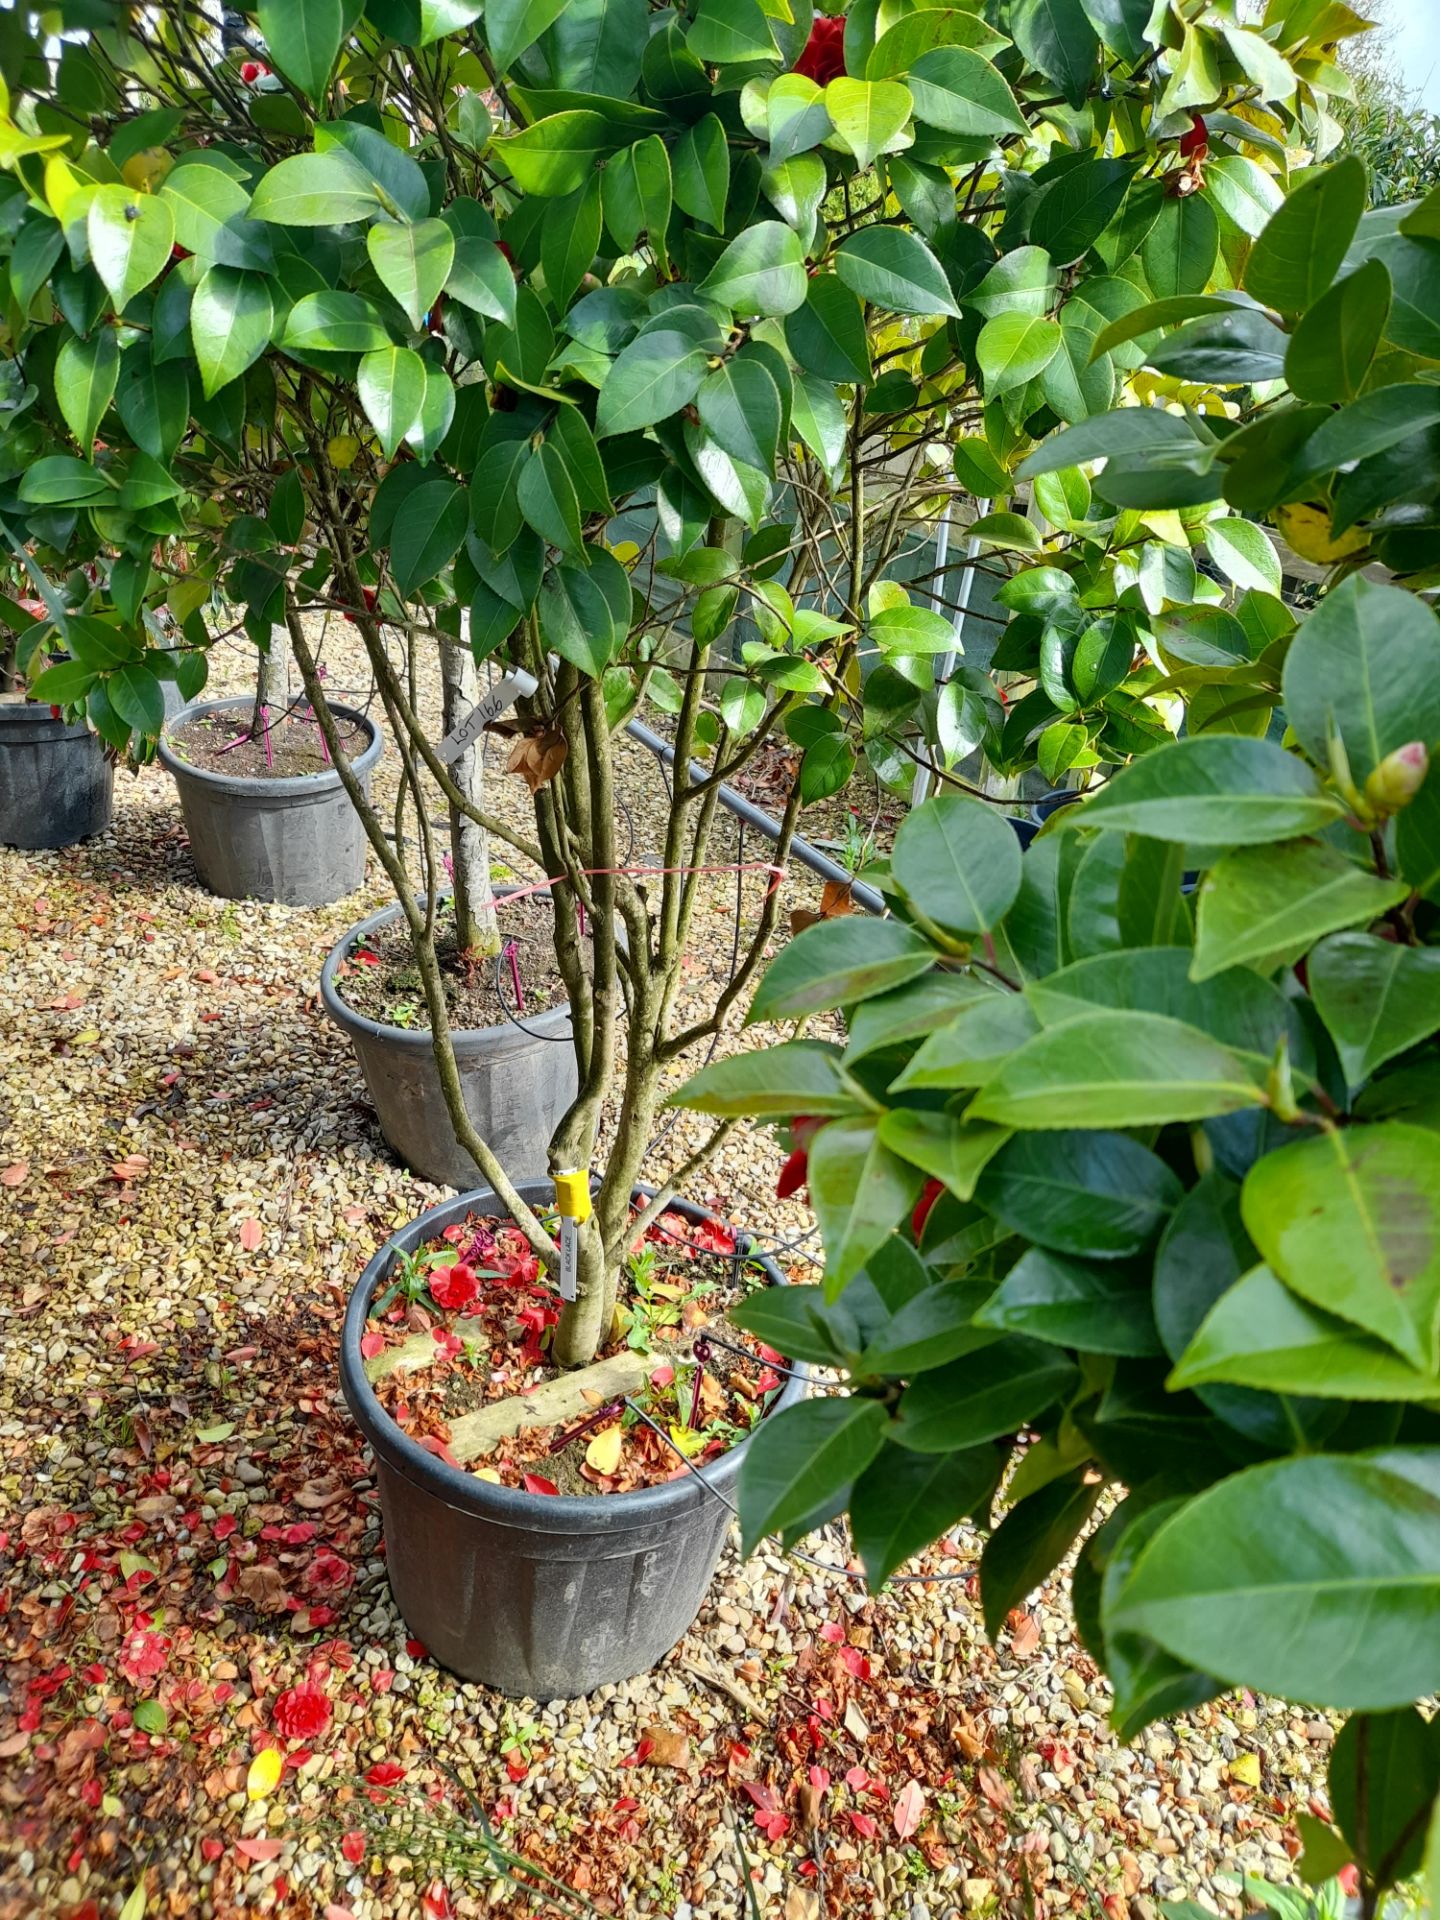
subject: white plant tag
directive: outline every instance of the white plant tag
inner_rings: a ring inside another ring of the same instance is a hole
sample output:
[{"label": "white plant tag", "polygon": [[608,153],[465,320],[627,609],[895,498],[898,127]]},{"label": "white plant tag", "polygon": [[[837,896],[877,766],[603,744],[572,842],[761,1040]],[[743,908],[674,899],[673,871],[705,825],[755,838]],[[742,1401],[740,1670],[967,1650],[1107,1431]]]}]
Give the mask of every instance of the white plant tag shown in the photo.
[{"label": "white plant tag", "polygon": [[452,764],[477,740],[485,728],[518,699],[533,695],[538,683],[533,675],[517,667],[508,673],[491,688],[470,713],[441,743],[436,755],[443,764]]},{"label": "white plant tag", "polygon": [[570,1302],[576,1301],[578,1288],[578,1248],[580,1223],[568,1216],[560,1215],[560,1293],[563,1300]]}]

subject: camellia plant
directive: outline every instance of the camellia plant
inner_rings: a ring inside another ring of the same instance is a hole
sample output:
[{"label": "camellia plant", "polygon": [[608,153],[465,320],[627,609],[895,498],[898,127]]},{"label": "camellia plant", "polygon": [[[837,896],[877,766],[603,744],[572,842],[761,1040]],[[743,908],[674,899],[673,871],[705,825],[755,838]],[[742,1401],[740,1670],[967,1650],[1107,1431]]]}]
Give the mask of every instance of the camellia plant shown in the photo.
[{"label": "camellia plant", "polygon": [[[144,613],[165,603],[199,655],[217,595],[239,608],[258,643],[287,628],[310,701],[404,910],[455,1134],[551,1271],[557,1251],[465,1113],[436,953],[439,858],[423,787],[551,876],[555,948],[572,1007],[581,1089],[552,1142],[554,1169],[588,1169],[611,1092],[621,1115],[554,1354],[583,1362],[605,1338],[663,1075],[743,1001],[776,923],[772,896],[713,1011],[687,1026],[673,1019],[680,966],[721,786],[769,739],[788,737],[800,761],[773,858],[782,863],[802,805],[839,790],[863,752],[890,779],[909,775],[928,740],[951,765],[984,742],[1008,768],[1036,755],[1051,775],[1163,741],[1142,619],[1194,586],[1195,517],[1093,489],[1076,464],[1035,482],[1036,520],[1008,510],[1019,460],[1050,431],[1109,410],[1145,357],[1139,339],[1102,340],[1150,299],[1189,300],[1231,284],[1295,154],[1329,146],[1330,46],[1364,25],[1341,1],[1274,0],[1262,25],[1167,0],[1010,0],[985,12],[872,0],[817,22],[807,0],[489,0],[266,0],[253,11],[253,47],[224,46],[201,5],[129,10],[70,0],[59,55],[15,13],[1,35],[8,410],[0,452],[0,516],[21,544],[41,533],[104,550],[103,604],[56,625],[71,657],[35,688],[123,728],[159,723]],[[472,658],[527,673],[512,757],[535,791],[534,835],[517,835],[456,782],[415,710],[420,667]],[[1041,688],[1007,720],[994,682],[966,668],[937,690],[933,664],[952,650],[953,559],[914,593],[896,576],[922,530],[980,498],[975,547],[1015,567],[1013,668],[1037,654]],[[401,813],[386,832],[345,763],[306,617],[342,613],[361,633],[403,772]],[[668,716],[677,769],[660,873],[633,875],[616,824],[614,737],[644,700]],[[418,875],[399,851],[407,831],[420,842]]]},{"label": "camellia plant", "polygon": [[1436,578],[1438,198],[1378,217],[1363,214],[1364,172],[1348,158],[1305,177],[1258,236],[1237,298],[1152,306],[1129,325],[1165,333],[1152,359],[1204,361],[1204,378],[1249,393],[1225,429],[1181,411],[1117,409],[1059,433],[1028,459],[1030,472],[1092,460],[1161,513],[1212,500],[1268,513],[1308,551],[1335,561],[1317,606],[1297,624],[1274,598],[1257,626],[1207,607],[1172,641],[1174,680],[1213,691],[1229,715],[1136,760],[1053,820],[1022,856],[1007,825],[968,796],[948,793],[910,815],[878,875],[892,914],[807,929],[772,962],[750,1018],[803,1022],[842,1011],[843,1038],[802,1037],[707,1066],[679,1097],[708,1114],[790,1116],[825,1246],[824,1283],[757,1295],[735,1317],[786,1353],[845,1371],[851,1390],[782,1413],[755,1438],[740,1483],[746,1543],[776,1528],[789,1540],[844,1510],[873,1586],[965,1515],[989,1529],[979,1580],[990,1633],[1075,1547],[1076,1624],[1115,1687],[1114,1724],[1126,1736],[1236,1684],[1347,1713],[1328,1776],[1335,1828],[1302,1814],[1309,1877],[1358,1864],[1366,1903],[1440,1853],[1436,1726],[1416,1709],[1440,1687],[1433,1611],[1440,1566],[1440,782],[1440,620],[1423,596]]}]

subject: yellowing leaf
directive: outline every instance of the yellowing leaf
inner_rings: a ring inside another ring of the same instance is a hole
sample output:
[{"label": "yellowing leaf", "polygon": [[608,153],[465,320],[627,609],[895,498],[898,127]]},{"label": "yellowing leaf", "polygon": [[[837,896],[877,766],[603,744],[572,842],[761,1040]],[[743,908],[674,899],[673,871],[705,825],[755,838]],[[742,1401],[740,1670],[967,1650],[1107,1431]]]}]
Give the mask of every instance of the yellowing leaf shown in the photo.
[{"label": "yellowing leaf", "polygon": [[143,1920],[147,1910],[147,1898],[143,1877],[127,1898],[120,1914],[120,1920]]},{"label": "yellowing leaf", "polygon": [[674,1423],[668,1428],[671,1440],[680,1453],[688,1459],[693,1458],[703,1451],[706,1444],[705,1436],[684,1425]]},{"label": "yellowing leaf", "polygon": [[1247,1752],[1239,1755],[1229,1763],[1228,1772],[1231,1779],[1240,1784],[1253,1787],[1259,1787],[1261,1783],[1261,1767],[1259,1757],[1255,1752]]},{"label": "yellowing leaf", "polygon": [[125,1811],[123,1802],[116,1796],[112,1794],[107,1794],[102,1797],[101,1810],[108,1818],[119,1818],[123,1816]]},{"label": "yellowing leaf", "polygon": [[686,1286],[674,1283],[655,1281],[650,1284],[649,1292],[660,1298],[673,1301],[678,1301],[684,1299],[688,1291]]},{"label": "yellowing leaf", "polygon": [[247,1797],[251,1802],[265,1799],[276,1787],[283,1771],[283,1759],[279,1749],[269,1748],[257,1754],[248,1768],[246,1787]]},{"label": "yellowing leaf", "polygon": [[90,1028],[77,1033],[73,1038],[71,1044],[75,1046],[89,1046],[98,1043],[101,1037],[98,1029]]},{"label": "yellowing leaf", "polygon": [[1302,503],[1279,506],[1275,516],[1281,534],[1294,551],[1303,558],[1318,564],[1329,564],[1365,549],[1369,537],[1361,530],[1352,530],[1333,540],[1329,531],[1330,521],[1327,511]]},{"label": "yellowing leaf", "polygon": [[494,1468],[486,1467],[474,1469],[474,1477],[492,1484],[502,1484],[501,1475]]},{"label": "yellowing leaf", "polygon": [[140,191],[154,191],[173,168],[174,161],[171,155],[162,148],[148,148],[131,156],[122,168],[122,176],[126,184]]},{"label": "yellowing leaf", "polygon": [[360,451],[360,441],[355,436],[344,435],[331,438],[327,444],[327,451],[331,464],[338,469],[344,470],[352,466]]},{"label": "yellowing leaf", "polygon": [[623,1431],[618,1422],[600,1429],[591,1440],[586,1451],[586,1463],[597,1472],[606,1475],[614,1474],[619,1464],[623,1443]]}]

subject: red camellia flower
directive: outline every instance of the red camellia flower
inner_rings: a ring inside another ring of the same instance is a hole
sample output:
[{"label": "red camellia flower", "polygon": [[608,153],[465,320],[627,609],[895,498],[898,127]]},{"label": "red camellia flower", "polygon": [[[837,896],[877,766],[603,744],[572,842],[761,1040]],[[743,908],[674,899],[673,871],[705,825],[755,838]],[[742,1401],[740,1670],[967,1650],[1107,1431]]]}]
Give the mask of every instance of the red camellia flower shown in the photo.
[{"label": "red camellia flower", "polygon": [[845,22],[843,17],[818,15],[815,19],[806,45],[793,70],[808,77],[821,87],[846,74],[843,44]]},{"label": "red camellia flower", "polygon": [[240,76],[245,85],[254,85],[262,79],[270,76],[271,70],[266,63],[251,58],[241,63]]},{"label": "red camellia flower", "polygon": [[276,1699],[272,1714],[272,1725],[284,1738],[295,1740],[309,1740],[323,1736],[330,1724],[333,1710],[330,1700],[320,1688],[308,1684],[284,1690]]},{"label": "red camellia flower", "polygon": [[808,1151],[815,1134],[825,1122],[823,1118],[811,1116],[796,1116],[790,1123],[792,1149],[783,1166],[776,1185],[776,1197],[782,1199],[790,1197],[804,1188],[808,1178]]},{"label": "red camellia flower", "polygon": [[447,1311],[458,1311],[472,1304],[479,1295],[479,1281],[473,1270],[461,1261],[452,1265],[434,1270],[429,1278],[429,1290],[437,1305]]},{"label": "red camellia flower", "polygon": [[920,1238],[929,1213],[944,1191],[943,1185],[939,1180],[931,1178],[927,1180],[920,1197],[912,1213],[911,1222],[912,1231],[916,1239]]},{"label": "red camellia flower", "polygon": [[1192,128],[1179,140],[1179,153],[1187,159],[1198,153],[1204,154],[1208,145],[1208,136],[1205,120],[1198,114],[1192,114]]}]

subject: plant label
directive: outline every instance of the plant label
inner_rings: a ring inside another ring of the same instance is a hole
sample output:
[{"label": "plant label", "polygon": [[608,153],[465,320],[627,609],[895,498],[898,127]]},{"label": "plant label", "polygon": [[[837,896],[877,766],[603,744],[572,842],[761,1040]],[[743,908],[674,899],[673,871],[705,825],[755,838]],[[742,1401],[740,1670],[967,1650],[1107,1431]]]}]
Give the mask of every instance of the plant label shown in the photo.
[{"label": "plant label", "polygon": [[518,699],[532,695],[538,684],[534,676],[522,669],[516,668],[509,672],[494,685],[465,718],[438,746],[437,755],[442,763],[452,764],[475,742],[486,727]]},{"label": "plant label", "polygon": [[560,1218],[560,1293],[563,1300],[569,1302],[576,1300],[578,1289],[578,1247],[580,1222],[571,1216],[562,1214]]}]

